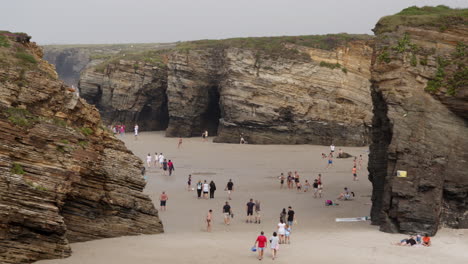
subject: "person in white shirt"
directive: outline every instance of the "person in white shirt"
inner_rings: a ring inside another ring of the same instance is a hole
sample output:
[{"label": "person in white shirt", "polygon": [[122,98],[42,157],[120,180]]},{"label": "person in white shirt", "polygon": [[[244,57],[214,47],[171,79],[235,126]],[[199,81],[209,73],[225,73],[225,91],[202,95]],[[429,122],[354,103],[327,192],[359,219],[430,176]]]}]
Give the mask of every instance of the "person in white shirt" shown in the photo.
[{"label": "person in white shirt", "polygon": [[159,163],[159,157],[156,151],[154,154],[154,166],[156,169]]},{"label": "person in white shirt", "polygon": [[332,143],[330,147],[331,152],[333,153],[335,150],[335,145]]},{"label": "person in white shirt", "polygon": [[147,167],[150,168],[151,167],[152,159],[150,152],[149,154],[148,152],[147,159]]},{"label": "person in white shirt", "polygon": [[139,128],[137,124],[134,126],[135,140],[139,139],[138,138],[138,132]]},{"label": "person in white shirt", "polygon": [[162,169],[162,166],[164,161],[164,157],[162,153],[160,153],[159,158],[160,169]]},{"label": "person in white shirt", "polygon": [[208,199],[208,193],[210,188],[209,185],[206,180],[205,180],[203,184],[203,197],[206,199]]}]

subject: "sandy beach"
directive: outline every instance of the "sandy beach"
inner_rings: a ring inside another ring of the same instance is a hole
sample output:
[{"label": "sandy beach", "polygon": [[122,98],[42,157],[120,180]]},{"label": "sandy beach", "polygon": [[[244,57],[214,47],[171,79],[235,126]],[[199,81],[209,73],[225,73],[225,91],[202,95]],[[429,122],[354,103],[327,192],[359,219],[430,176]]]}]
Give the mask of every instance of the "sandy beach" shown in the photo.
[{"label": "sandy beach", "polygon": [[[131,133],[122,137],[128,148],[144,161],[148,153],[162,152],[165,157],[173,161],[176,169],[172,176],[164,176],[159,168],[147,168],[148,183],[145,190],[159,210],[159,195],[165,190],[169,197],[166,211],[159,213],[166,233],[157,235],[142,235],[99,240],[72,244],[73,254],[68,259],[40,261],[35,263],[47,264],[136,263],[140,264],[159,263],[257,263],[256,254],[250,251],[259,232],[263,230],[269,238],[276,228],[281,210],[291,205],[296,212],[297,223],[293,228],[290,245],[281,245],[276,263],[430,263],[468,263],[468,230],[441,229],[433,241],[433,247],[398,247],[390,244],[404,239],[406,235],[382,233],[368,222],[337,223],[334,218],[368,216],[371,204],[371,184],[367,179],[367,147],[354,148],[337,146],[336,151],[340,148],[354,156],[364,155],[363,168],[358,171],[359,182],[352,181],[353,159],[335,159],[333,168],[325,169],[327,160],[321,157],[322,152],[329,153],[329,146],[297,145],[248,145],[211,143],[212,138],[207,142],[202,142],[201,138],[183,139],[182,149],[177,149],[178,138],[165,138],[163,132],[143,132],[136,141]],[[278,178],[281,172],[299,171],[302,184],[306,179],[312,182],[321,172],[324,186],[323,198],[314,200],[312,192],[299,193],[295,190],[281,189]],[[196,191],[187,191],[187,175],[192,173],[192,187],[199,180],[213,180],[218,187],[213,200],[196,199]],[[230,226],[223,225],[222,206],[228,197],[224,188],[229,179],[233,180],[235,189],[231,203],[235,216]],[[250,198],[261,201],[262,224],[245,223],[245,206]],[[357,194],[353,201],[339,201],[340,206],[326,207],[324,203],[325,199],[335,200],[344,187],[348,187]],[[213,232],[205,232],[205,217],[208,209],[213,209]],[[272,262],[269,249],[263,262]]]}]

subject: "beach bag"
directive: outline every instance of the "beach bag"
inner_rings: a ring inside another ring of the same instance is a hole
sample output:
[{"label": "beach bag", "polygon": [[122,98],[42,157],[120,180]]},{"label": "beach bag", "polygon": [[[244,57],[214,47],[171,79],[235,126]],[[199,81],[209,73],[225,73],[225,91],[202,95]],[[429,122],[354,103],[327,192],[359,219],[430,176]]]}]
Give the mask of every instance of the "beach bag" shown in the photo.
[{"label": "beach bag", "polygon": [[254,245],[251,249],[252,252],[256,252],[257,250],[255,246]]},{"label": "beach bag", "polygon": [[333,203],[331,200],[326,200],[325,204],[326,206],[330,206],[334,204]]}]

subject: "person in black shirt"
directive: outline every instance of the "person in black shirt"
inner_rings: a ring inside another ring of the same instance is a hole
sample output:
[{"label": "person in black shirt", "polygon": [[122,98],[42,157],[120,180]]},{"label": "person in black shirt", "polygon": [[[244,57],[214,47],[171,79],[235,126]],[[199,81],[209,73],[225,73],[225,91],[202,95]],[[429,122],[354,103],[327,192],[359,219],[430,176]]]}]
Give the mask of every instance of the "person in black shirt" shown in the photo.
[{"label": "person in black shirt", "polygon": [[288,214],[287,219],[288,225],[291,226],[293,225],[293,222],[295,218],[295,212],[293,211],[291,206],[289,206],[288,209],[287,216]]},{"label": "person in black shirt", "polygon": [[232,214],[232,210],[231,207],[227,201],[226,202],[224,206],[223,205],[224,222],[227,225],[231,224],[230,223],[230,219]]},{"label": "person in black shirt", "polygon": [[233,185],[234,185],[232,181],[232,180],[231,178],[227,184],[226,189],[228,193],[228,199],[231,200],[231,194],[233,190]]},{"label": "person in black shirt", "polygon": [[210,187],[209,191],[210,193],[210,199],[213,199],[214,197],[214,193],[216,190],[216,186],[214,182],[215,181],[211,181],[209,185]]},{"label": "person in black shirt", "polygon": [[253,199],[249,199],[251,200],[246,204],[247,214],[246,224],[247,223],[252,223],[253,211],[255,204],[253,201]]}]

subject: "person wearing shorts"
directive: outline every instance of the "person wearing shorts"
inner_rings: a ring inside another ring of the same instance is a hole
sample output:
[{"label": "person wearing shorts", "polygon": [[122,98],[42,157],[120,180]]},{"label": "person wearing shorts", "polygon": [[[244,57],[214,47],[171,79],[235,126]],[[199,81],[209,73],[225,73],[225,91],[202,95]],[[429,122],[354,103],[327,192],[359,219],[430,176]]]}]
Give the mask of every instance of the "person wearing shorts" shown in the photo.
[{"label": "person wearing shorts", "polygon": [[353,176],[353,181],[357,181],[358,180],[357,175],[357,169],[355,165],[352,170]]},{"label": "person wearing shorts", "polygon": [[167,194],[163,191],[160,197],[160,211],[166,211],[166,203],[168,199],[168,198]]},{"label": "person wearing shorts", "polygon": [[279,178],[280,180],[280,189],[283,189],[285,177],[283,173],[282,172]]},{"label": "person wearing shorts", "polygon": [[228,193],[228,199],[231,200],[231,192],[232,194],[234,183],[233,185],[232,179],[229,179],[229,181],[226,186],[226,189]]},{"label": "person wearing shorts", "polygon": [[293,211],[291,206],[288,207],[287,218],[287,223],[291,228],[295,219],[295,212]]},{"label": "person wearing shorts", "polygon": [[203,198],[208,199],[208,195],[210,187],[209,186],[209,185],[206,180],[205,180],[203,184]]},{"label": "person wearing shorts", "polygon": [[249,199],[251,200],[246,204],[247,214],[246,223],[252,223],[253,211],[255,204],[253,201],[253,199]]},{"label": "person wearing shorts", "polygon": [[318,189],[319,187],[318,181],[319,180],[315,179],[313,185],[314,198],[317,198]]},{"label": "person wearing shorts", "polygon": [[266,249],[267,243],[267,239],[264,235],[264,233],[262,230],[260,234],[257,238],[254,244],[254,247],[257,246],[258,255],[258,259],[261,260],[262,260],[264,252],[265,247]]},{"label": "person wearing shorts", "polygon": [[260,205],[260,201],[256,200],[255,203],[255,223],[256,223],[260,224],[261,222],[261,216],[260,214],[261,210]]},{"label": "person wearing shorts", "polygon": [[208,213],[206,218],[207,226],[207,232],[211,232],[212,222],[212,209],[210,209]]},{"label": "person wearing shorts", "polygon": [[230,219],[232,214],[232,210],[231,207],[227,201],[226,202],[224,206],[223,205],[224,222],[225,225],[229,225],[230,223]]}]

